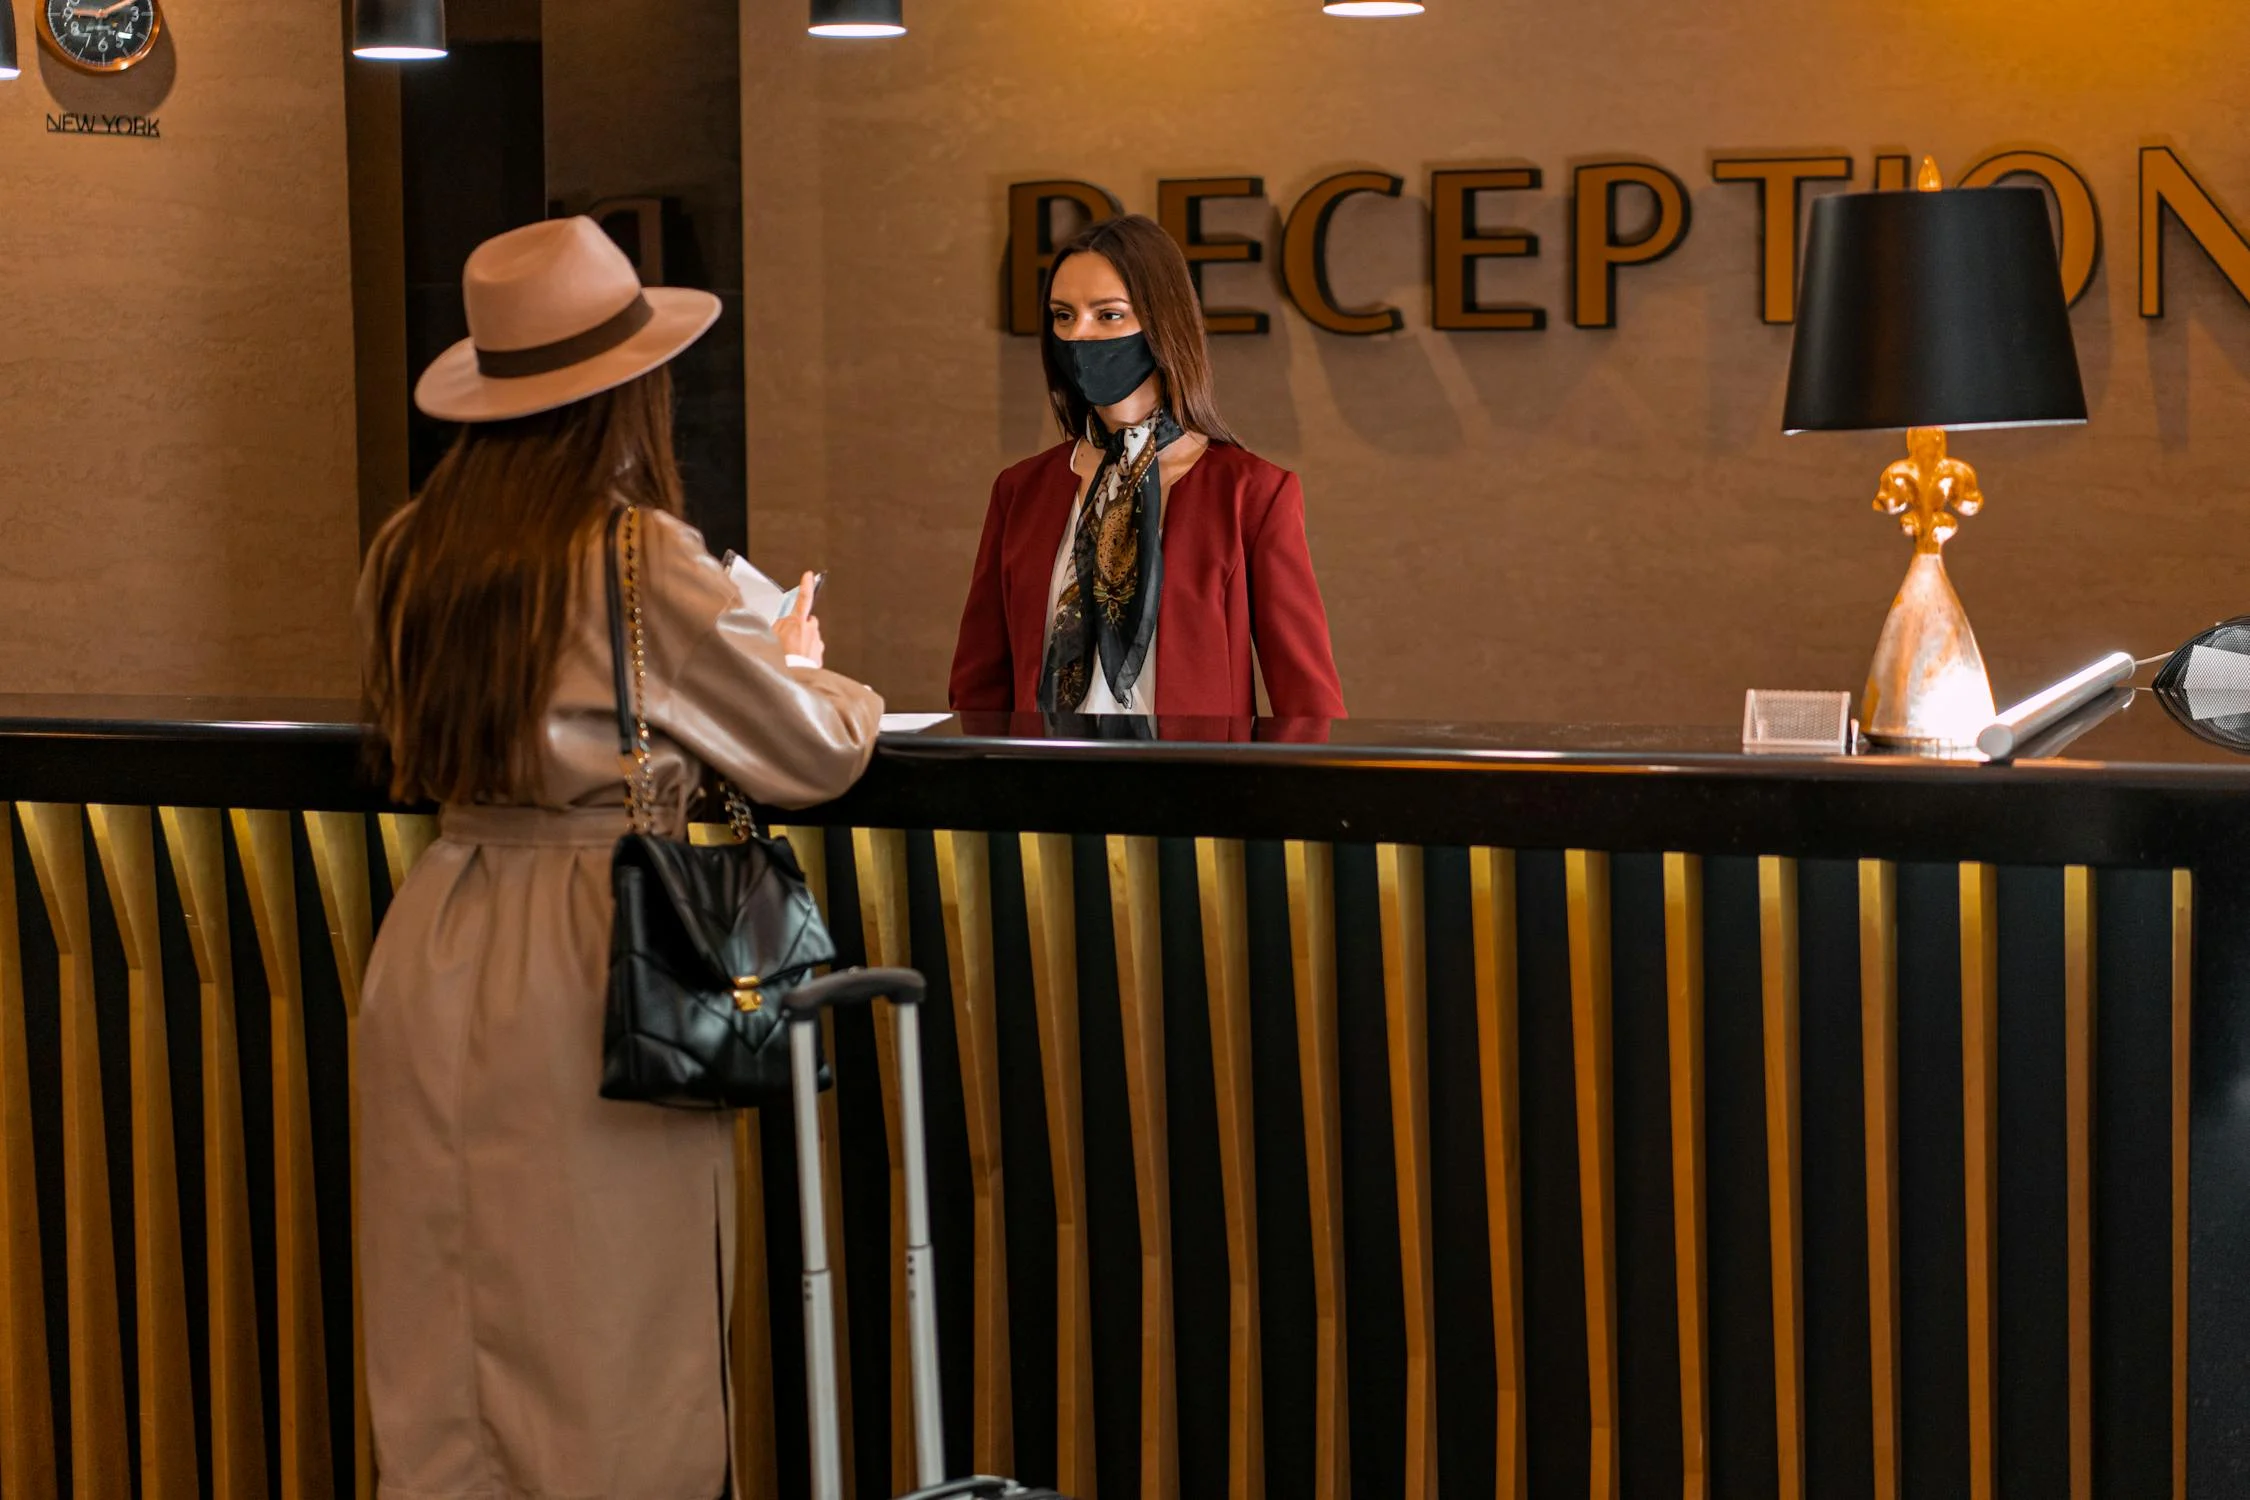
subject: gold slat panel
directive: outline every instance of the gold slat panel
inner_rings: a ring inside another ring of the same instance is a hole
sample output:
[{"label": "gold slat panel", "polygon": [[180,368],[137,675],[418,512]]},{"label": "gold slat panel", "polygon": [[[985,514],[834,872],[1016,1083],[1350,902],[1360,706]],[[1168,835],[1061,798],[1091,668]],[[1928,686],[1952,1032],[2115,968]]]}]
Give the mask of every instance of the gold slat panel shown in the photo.
[{"label": "gold slat panel", "polygon": [[1526,1500],[1528,1490],[1521,1257],[1518,972],[1515,857],[1511,850],[1478,847],[1470,852],[1472,915],[1491,1287],[1498,1396],[1496,1490],[1499,1500]]},{"label": "gold slat panel", "polygon": [[1333,851],[1326,843],[1290,842],[1285,851],[1292,945],[1293,979],[1309,1193],[1316,1330],[1314,1500],[1345,1500],[1349,1493],[1348,1388],[1346,1354],[1342,1171]]},{"label": "gold slat panel", "polygon": [[439,834],[438,818],[430,815],[385,813],[379,815],[378,822],[389,878],[394,892],[404,884],[411,870]]},{"label": "gold slat panel", "polygon": [[11,809],[0,802],[0,1494],[32,1500],[54,1500],[57,1491],[41,1252],[32,1136]]},{"label": "gold slat panel", "polygon": [[140,1475],[143,1500],[187,1500],[198,1493],[197,1447],[189,1368],[186,1292],[182,1261],[167,1022],[162,986],[163,960],[157,913],[157,877],[152,816],[146,807],[91,806],[88,813],[128,970],[137,1360],[141,1452]]},{"label": "gold slat panel", "polygon": [[1020,836],[1055,1199],[1057,1263],[1057,1487],[1084,1497],[1095,1492],[1093,1379],[1088,1228],[1086,1220],[1078,1006],[1071,840],[1067,836],[1027,833]]},{"label": "gold slat panel", "polygon": [[1403,1494],[1409,1500],[1433,1500],[1437,1492],[1435,1322],[1427,1077],[1427,999],[1423,853],[1419,847],[1384,844],[1377,848],[1393,1139],[1401,1251],[1402,1295],[1406,1352],[1405,1475]]},{"label": "gold slat panel", "polygon": [[224,822],[216,809],[167,809],[161,814],[175,882],[200,979],[208,1327],[211,1400],[212,1491],[217,1500],[265,1500],[268,1484],[240,1070],[224,861]]},{"label": "gold slat panel", "polygon": [[1003,1162],[1000,1126],[998,1045],[988,836],[983,833],[938,831],[934,837],[964,1093],[974,1217],[972,1467],[981,1473],[1004,1474],[1013,1471],[1013,1417],[1008,1314]]},{"label": "gold slat panel", "polygon": [[302,989],[290,819],[286,812],[235,810],[232,822],[268,984],[271,1018],[280,1436],[280,1493],[283,1500],[326,1500],[334,1491],[327,1388]]},{"label": "gold slat panel", "polygon": [[1801,1146],[1799,1096],[1799,954],[1797,870],[1795,860],[1769,856],[1759,859],[1764,1080],[1768,1151],[1767,1169],[1775,1374],[1778,1492],[1782,1500],[1800,1500],[1804,1493],[1804,1372],[1800,1176]]},{"label": "gold slat panel", "polygon": [[[353,1224],[360,1223],[358,1132],[360,1083],[355,1040],[362,985],[372,941],[373,927],[366,821],[363,814],[309,811],[303,815],[347,1017],[347,1099],[351,1134],[349,1195]],[[363,1297],[358,1240],[355,1234],[351,1250],[354,1393],[354,1495],[374,1495],[373,1451],[367,1392]]]},{"label": "gold slat panel", "polygon": [[1670,852],[1664,856],[1670,1128],[1683,1452],[1683,1500],[1705,1500],[1709,1493],[1708,1307],[1705,1262],[1706,1184],[1705,1174],[1704,905],[1702,861],[1698,856]]},{"label": "gold slat panel", "polygon": [[1234,838],[1195,840],[1196,885],[1203,905],[1203,973],[1211,1010],[1211,1063],[1219,1104],[1219,1181],[1227,1201],[1227,1493],[1235,1500],[1255,1500],[1266,1493],[1266,1427],[1264,1359],[1258,1331],[1258,1182],[1256,1117],[1250,1076],[1250,899],[1243,882],[1242,843]]},{"label": "gold slat panel", "polygon": [[1960,868],[1961,1009],[1967,1269],[1967,1346],[1971,1500],[1992,1500],[1997,1486],[1995,1355],[1996,1333],[1997,1117],[1997,872],[1991,864],[1963,863]]},{"label": "gold slat panel", "polygon": [[[840,1449],[840,1482],[844,1494],[856,1494],[846,1257],[847,1248],[842,1233],[842,1151],[833,1143],[841,1143],[837,1093],[832,1088],[820,1097],[823,1140],[832,1144],[823,1155],[823,1193],[830,1232],[829,1257],[833,1299],[833,1315]],[[805,876],[808,887],[824,914],[832,913],[829,896],[825,831],[817,827],[772,828],[773,836],[787,839]],[[823,1057],[835,1058],[834,1013],[826,1012],[821,1016]]]},{"label": "gold slat panel", "polygon": [[1864,1119],[1868,1240],[1874,1500],[1898,1500],[1901,1444],[1897,1074],[1896,870],[1892,862],[1868,859],[1858,863]]},{"label": "gold slat panel", "polygon": [[2097,914],[2094,871],[2082,865],[2065,869],[2065,984],[2064,1007],[2066,1124],[2069,1456],[2071,1500],[2093,1500],[2093,1196]]},{"label": "gold slat panel", "polygon": [[739,1500],[779,1500],[780,1486],[776,1458],[781,1439],[775,1422],[771,1309],[769,1294],[760,1111],[746,1109],[736,1115],[736,1181],[737,1237],[730,1333],[731,1381],[734,1400],[736,1483]]},{"label": "gold slat panel", "polygon": [[1619,1480],[1618,1374],[1614,1251],[1611,930],[1610,861],[1604,852],[1566,851],[1567,910],[1572,994],[1575,1087],[1591,1418],[1590,1493],[1594,1500],[1617,1500]]},{"label": "gold slat panel", "polygon": [[[916,1487],[916,1461],[912,1405],[910,1339],[907,1313],[905,1176],[895,1017],[887,1003],[873,1006],[880,1089],[885,1117],[890,1189],[890,1368],[891,1488],[902,1495]],[[855,829],[852,833],[864,945],[870,966],[911,967],[905,837],[900,830]]]},{"label": "gold slat panel", "polygon": [[[732,1290],[728,1348],[736,1482],[743,1500],[777,1500],[779,1483],[775,1444],[779,1441],[773,1415],[773,1377],[761,1145],[761,1115],[755,1109],[737,1112],[735,1136],[736,1249],[731,1272]],[[691,822],[689,842],[701,846],[738,842],[730,826],[723,823]]]},{"label": "gold slat panel", "polygon": [[2190,870],[2173,871],[2171,913],[2171,1027],[2172,1384],[2173,1500],[2187,1500],[2188,1356],[2189,1328],[2188,1285],[2189,1256],[2191,1035],[2194,961],[2193,927],[2194,876]]},{"label": "gold slat panel", "polygon": [[60,993],[71,1464],[76,1500],[125,1500],[130,1488],[121,1344],[90,935],[90,917],[80,808],[68,804],[19,804],[27,843],[58,948]]},{"label": "gold slat panel", "polygon": [[1164,1052],[1164,1012],[1157,841],[1151,838],[1109,837],[1107,848],[1142,1260],[1140,1393],[1142,1494],[1150,1500],[1172,1500],[1178,1489],[1178,1474],[1168,1130]]}]

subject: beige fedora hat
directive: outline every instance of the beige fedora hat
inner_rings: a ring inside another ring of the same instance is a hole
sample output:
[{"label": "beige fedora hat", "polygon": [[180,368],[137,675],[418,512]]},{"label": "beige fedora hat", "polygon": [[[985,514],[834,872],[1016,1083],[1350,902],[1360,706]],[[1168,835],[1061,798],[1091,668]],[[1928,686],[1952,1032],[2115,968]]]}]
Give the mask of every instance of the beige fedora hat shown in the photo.
[{"label": "beige fedora hat", "polygon": [[580,216],[531,224],[488,240],[471,254],[464,269],[463,296],[470,336],[441,354],[422,375],[415,392],[416,405],[432,418],[467,423],[505,420],[548,411],[619,386],[667,363],[708,330],[720,312],[720,299],[705,291],[676,288],[643,288],[631,261],[593,220]]}]

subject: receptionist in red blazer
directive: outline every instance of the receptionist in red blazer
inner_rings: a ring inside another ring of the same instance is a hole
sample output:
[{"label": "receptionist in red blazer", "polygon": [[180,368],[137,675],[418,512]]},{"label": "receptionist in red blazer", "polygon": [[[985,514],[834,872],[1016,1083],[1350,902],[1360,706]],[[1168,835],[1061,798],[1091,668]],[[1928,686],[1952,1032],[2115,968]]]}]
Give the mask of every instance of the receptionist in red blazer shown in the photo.
[{"label": "receptionist in red blazer", "polygon": [[1049,395],[1064,441],[1005,470],[994,484],[960,628],[949,688],[955,710],[1245,716],[1256,713],[1253,657],[1275,716],[1335,719],[1346,712],[1306,536],[1302,489],[1296,476],[1242,448],[1217,412],[1200,306],[1184,258],[1168,234],[1149,218],[1129,214],[1093,225],[1059,250],[1048,277],[1049,330],[1042,342]]}]

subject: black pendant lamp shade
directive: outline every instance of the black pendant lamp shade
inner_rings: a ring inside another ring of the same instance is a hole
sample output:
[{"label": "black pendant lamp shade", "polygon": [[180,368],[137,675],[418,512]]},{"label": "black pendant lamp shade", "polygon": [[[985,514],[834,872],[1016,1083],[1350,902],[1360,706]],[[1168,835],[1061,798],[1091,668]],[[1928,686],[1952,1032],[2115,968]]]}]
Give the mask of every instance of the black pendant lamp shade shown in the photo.
[{"label": "black pendant lamp shade", "polygon": [[907,28],[903,22],[902,0],[812,0],[808,30],[812,35],[833,38],[883,38],[905,34]]},{"label": "black pendant lamp shade", "polygon": [[354,56],[374,60],[408,61],[443,58],[447,51],[443,0],[355,0]]},{"label": "black pendant lamp shade", "polygon": [[1813,204],[1785,406],[1785,432],[2083,423],[2087,412],[2045,195],[2037,187],[1831,194]]},{"label": "black pendant lamp shade", "polygon": [[0,0],[0,80],[14,79],[20,74],[13,0]]}]

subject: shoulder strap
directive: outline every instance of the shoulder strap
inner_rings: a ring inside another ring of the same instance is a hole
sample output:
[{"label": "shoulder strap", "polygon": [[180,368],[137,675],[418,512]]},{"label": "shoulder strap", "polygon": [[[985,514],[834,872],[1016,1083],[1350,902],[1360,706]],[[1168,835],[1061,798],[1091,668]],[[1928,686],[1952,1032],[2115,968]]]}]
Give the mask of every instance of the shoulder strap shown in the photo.
[{"label": "shoulder strap", "polygon": [[613,685],[620,755],[633,754],[636,742],[630,684],[627,633],[619,571],[618,542],[628,507],[620,505],[611,510],[605,529],[605,589],[613,665]]}]

